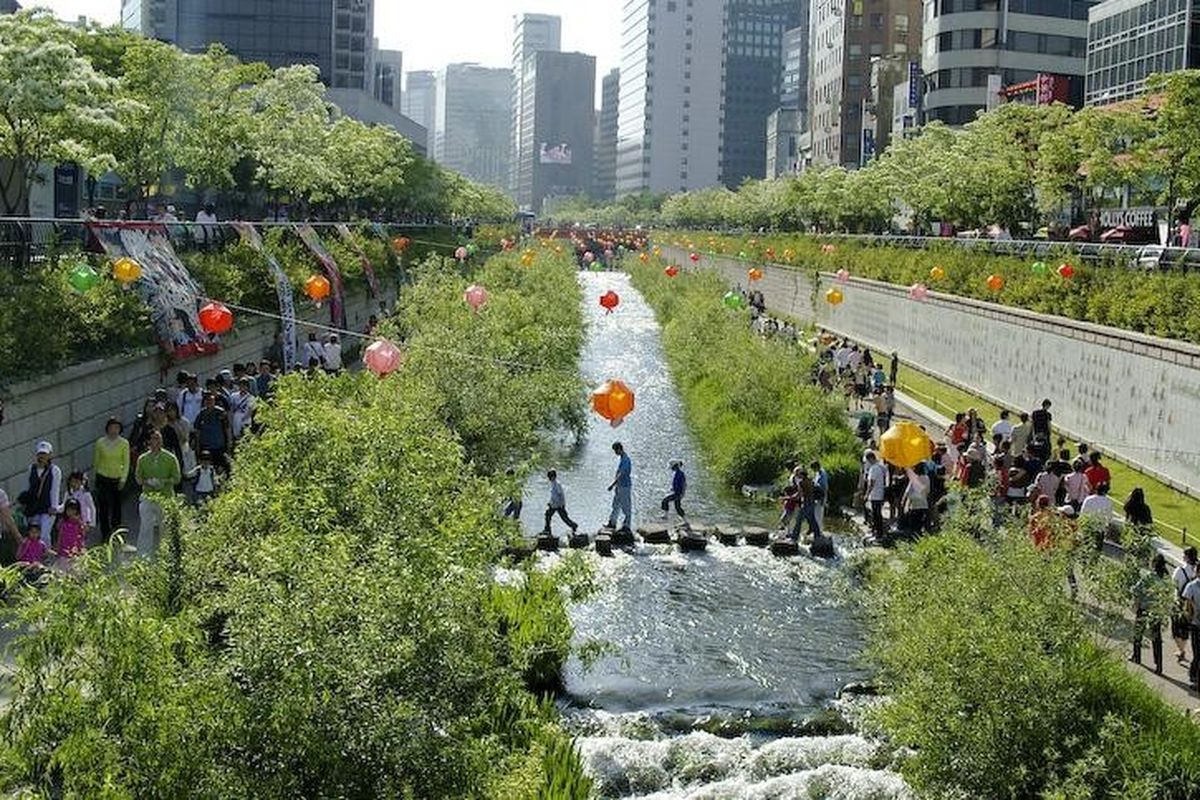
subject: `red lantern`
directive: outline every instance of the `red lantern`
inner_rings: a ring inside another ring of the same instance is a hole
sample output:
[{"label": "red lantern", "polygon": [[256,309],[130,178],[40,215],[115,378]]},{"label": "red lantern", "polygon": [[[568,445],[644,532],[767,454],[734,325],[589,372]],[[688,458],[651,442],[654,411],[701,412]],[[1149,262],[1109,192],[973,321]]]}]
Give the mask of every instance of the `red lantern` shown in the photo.
[{"label": "red lantern", "polygon": [[1075,273],[1073,266],[1068,263],[1062,263],[1057,270],[1058,274],[1064,279],[1071,279]]},{"label": "red lantern", "polygon": [[392,240],[393,249],[398,253],[402,253],[406,250],[410,243],[410,239],[402,236]]},{"label": "red lantern", "polygon": [[331,285],[327,278],[321,275],[315,274],[309,277],[304,285],[305,293],[312,301],[318,304],[329,298],[331,291]]},{"label": "red lantern", "polygon": [[680,273],[680,268],[676,265],[670,265],[663,270],[666,276],[670,278],[674,278]]},{"label": "red lantern", "polygon": [[200,309],[198,316],[201,327],[208,333],[214,335],[222,335],[233,329],[234,317],[232,313],[224,304],[217,302],[210,302]]},{"label": "red lantern", "polygon": [[635,396],[633,390],[620,380],[612,379],[607,381],[592,394],[591,399],[592,408],[599,415],[608,420],[613,427],[619,426],[628,415],[635,409]]},{"label": "red lantern", "polygon": [[599,304],[606,309],[606,313],[610,313],[619,305],[620,301],[619,295],[614,291],[610,290],[599,297]]},{"label": "red lantern", "polygon": [[998,274],[993,274],[988,276],[986,283],[989,289],[994,292],[998,292],[1003,289],[1005,282],[1003,277]]},{"label": "red lantern", "polygon": [[696,252],[692,252],[689,257],[693,263],[697,263],[700,259],[700,255]]},{"label": "red lantern", "polygon": [[751,282],[755,282],[760,280],[765,276],[762,270],[756,267],[752,268],[748,271],[748,278]]},{"label": "red lantern", "polygon": [[376,341],[365,349],[363,356],[363,361],[368,370],[379,377],[383,377],[399,369],[403,363],[404,357],[403,352],[395,345],[384,338]]}]

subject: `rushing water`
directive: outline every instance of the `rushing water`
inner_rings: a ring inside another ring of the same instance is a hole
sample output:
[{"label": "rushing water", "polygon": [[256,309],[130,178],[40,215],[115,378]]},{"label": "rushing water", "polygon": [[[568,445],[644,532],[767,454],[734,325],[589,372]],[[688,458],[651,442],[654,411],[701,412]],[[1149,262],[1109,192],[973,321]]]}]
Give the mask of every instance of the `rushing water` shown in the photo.
[{"label": "rushing water", "polygon": [[[594,559],[602,589],[570,612],[580,642],[603,642],[604,654],[585,665],[576,660],[567,666],[567,719],[603,797],[673,798],[906,798],[904,781],[881,765],[881,745],[860,735],[796,736],[797,725],[832,702],[840,686],[866,677],[859,660],[863,632],[845,605],[844,580],[837,566],[805,558],[778,559],[762,548],[722,546],[714,541],[705,554],[684,554],[669,546],[638,545],[632,552]],[[607,490],[616,464],[611,442],[621,440],[634,463],[634,525],[659,518],[658,503],[670,486],[669,460],[682,459],[690,482],[685,508],[692,520],[771,526],[774,508],[749,504],[721,491],[703,466],[666,367],[654,314],[621,273],[581,273],[591,334],[582,359],[585,377],[596,385],[609,378],[622,378],[636,392],[636,410],[616,431],[597,418],[584,442],[560,454],[557,467],[571,514],[583,531],[594,532],[607,518],[612,496]],[[541,529],[547,493],[545,479],[535,475],[526,489],[523,522],[530,535]],[[616,313],[605,315],[596,298],[611,288],[622,297]]]}]

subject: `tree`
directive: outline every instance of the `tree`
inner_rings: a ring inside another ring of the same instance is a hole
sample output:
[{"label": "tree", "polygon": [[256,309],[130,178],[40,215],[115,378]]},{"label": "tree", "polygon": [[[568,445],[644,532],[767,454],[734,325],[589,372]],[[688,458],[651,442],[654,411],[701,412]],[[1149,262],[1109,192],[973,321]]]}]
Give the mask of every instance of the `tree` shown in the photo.
[{"label": "tree", "polygon": [[940,122],[933,122],[923,127],[917,135],[910,138],[895,138],[879,159],[872,163],[871,169],[879,174],[883,191],[897,202],[901,211],[907,214],[912,233],[924,232],[933,221],[946,218],[950,185],[947,164],[953,151],[956,134]]},{"label": "tree", "polygon": [[331,115],[324,97],[325,88],[319,81],[317,68],[309,65],[297,65],[276,70],[272,76],[256,87],[252,152],[258,164],[256,176],[267,188],[276,192],[293,192],[308,200],[319,200],[334,196],[340,189],[339,177],[326,158]]},{"label": "tree", "polygon": [[1138,150],[1141,157],[1157,167],[1155,171],[1166,179],[1161,199],[1171,205],[1180,199],[1185,201],[1187,216],[1200,202],[1200,155],[1196,146],[1196,132],[1200,123],[1200,70],[1187,70],[1152,76],[1147,86],[1151,93],[1161,93],[1162,97],[1154,114],[1153,139]]},{"label": "tree", "polygon": [[66,28],[42,10],[0,16],[0,154],[8,163],[0,167],[0,188],[6,214],[28,214],[29,194],[41,163],[74,162],[94,172],[102,172],[113,165],[113,156],[99,144],[99,137],[119,130],[113,96],[114,81],[96,72],[89,61],[80,55]]},{"label": "tree", "polygon": [[380,204],[390,197],[399,195],[404,187],[406,173],[414,158],[411,143],[389,126],[369,126],[347,117],[339,117],[330,128],[327,143],[327,161],[340,182],[333,194],[336,199],[343,201],[350,211],[357,210],[364,200],[368,205]]}]

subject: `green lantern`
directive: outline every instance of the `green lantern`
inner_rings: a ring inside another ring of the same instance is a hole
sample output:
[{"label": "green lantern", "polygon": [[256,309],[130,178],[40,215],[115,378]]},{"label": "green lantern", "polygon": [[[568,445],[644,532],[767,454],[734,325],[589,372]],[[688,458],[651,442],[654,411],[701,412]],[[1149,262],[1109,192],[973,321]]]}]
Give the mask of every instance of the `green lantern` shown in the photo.
[{"label": "green lantern", "polygon": [[75,291],[81,294],[85,293],[93,288],[99,283],[100,277],[99,273],[89,264],[85,263],[80,263],[73,268],[68,276],[68,282]]},{"label": "green lantern", "polygon": [[724,295],[723,302],[726,307],[733,310],[740,310],[744,308],[746,304],[745,298],[739,293],[734,291],[730,291]]},{"label": "green lantern", "polygon": [[738,252],[738,258],[742,260],[746,260],[748,257],[747,252],[743,250]]},{"label": "green lantern", "polygon": [[466,245],[466,249],[469,256],[474,256],[478,249],[476,244],[472,242]]},{"label": "green lantern", "polygon": [[1031,266],[1031,270],[1033,274],[1040,277],[1048,274],[1048,267],[1043,261],[1036,261]]}]

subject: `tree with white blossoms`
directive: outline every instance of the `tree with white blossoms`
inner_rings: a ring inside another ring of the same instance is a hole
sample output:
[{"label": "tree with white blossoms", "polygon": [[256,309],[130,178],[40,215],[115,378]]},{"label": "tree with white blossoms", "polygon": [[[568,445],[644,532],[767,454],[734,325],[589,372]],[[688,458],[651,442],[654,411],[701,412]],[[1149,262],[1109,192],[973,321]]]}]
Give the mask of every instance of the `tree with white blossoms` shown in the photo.
[{"label": "tree with white blossoms", "polygon": [[329,163],[327,151],[331,121],[331,107],[325,98],[325,88],[319,81],[317,68],[309,65],[296,65],[277,70],[256,88],[254,100],[254,134],[252,140],[252,154],[258,164],[256,176],[266,187],[276,192],[292,192],[307,200],[320,200],[332,198],[339,183],[339,177]]},{"label": "tree with white blossoms", "polygon": [[38,10],[0,16],[0,157],[7,162],[0,166],[0,190],[6,215],[28,214],[30,193],[41,164],[74,162],[94,173],[101,173],[115,164],[113,156],[99,143],[101,136],[119,129],[113,80],[97,73],[90,62],[79,54],[64,27],[47,12]]}]

